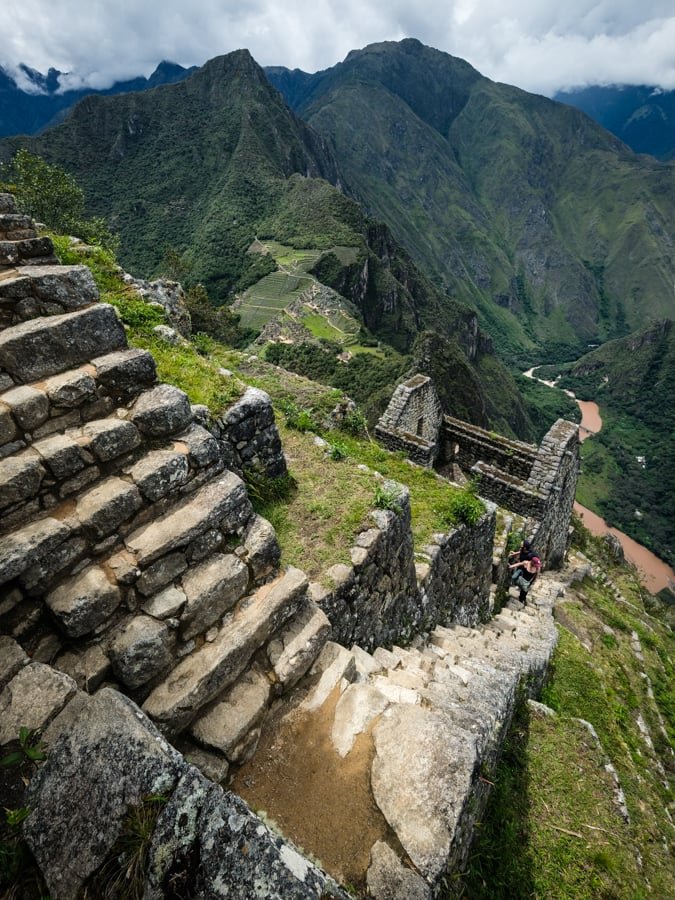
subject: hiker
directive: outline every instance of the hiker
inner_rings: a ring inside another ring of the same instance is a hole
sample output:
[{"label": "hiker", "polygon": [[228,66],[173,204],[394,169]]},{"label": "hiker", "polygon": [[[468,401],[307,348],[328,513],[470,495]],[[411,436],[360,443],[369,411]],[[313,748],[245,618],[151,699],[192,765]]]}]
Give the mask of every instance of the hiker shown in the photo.
[{"label": "hiker", "polygon": [[511,551],[508,556],[508,560],[509,564],[514,563],[508,567],[514,570],[511,575],[511,582],[515,585],[519,575],[521,574],[522,565],[533,553],[531,542],[527,540],[523,540],[518,550]]},{"label": "hiker", "polygon": [[525,606],[527,602],[527,595],[534,581],[541,570],[542,566],[540,558],[534,553],[530,552],[529,557],[521,562],[517,562],[508,568],[513,568],[519,573],[513,582],[519,589],[519,601]]}]

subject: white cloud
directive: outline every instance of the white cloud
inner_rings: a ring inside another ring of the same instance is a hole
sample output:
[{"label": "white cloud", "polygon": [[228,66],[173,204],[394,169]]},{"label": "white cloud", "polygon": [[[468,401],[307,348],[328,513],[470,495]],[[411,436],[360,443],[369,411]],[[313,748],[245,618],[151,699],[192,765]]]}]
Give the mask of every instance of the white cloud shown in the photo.
[{"label": "white cloud", "polygon": [[547,94],[559,87],[592,83],[649,83],[675,89],[675,11],[671,0],[567,0],[563,5],[557,0],[436,0],[415,3],[405,0],[284,0],[192,0],[115,0],[17,0],[4,0],[0,48],[0,64],[10,68],[21,61],[44,72],[50,66],[72,73],[74,82],[103,87],[116,80],[150,73],[162,58],[189,66],[241,47],[248,48],[259,63],[283,65],[314,71],[336,64],[351,50],[375,41],[396,40],[409,36],[468,60],[484,75]]}]

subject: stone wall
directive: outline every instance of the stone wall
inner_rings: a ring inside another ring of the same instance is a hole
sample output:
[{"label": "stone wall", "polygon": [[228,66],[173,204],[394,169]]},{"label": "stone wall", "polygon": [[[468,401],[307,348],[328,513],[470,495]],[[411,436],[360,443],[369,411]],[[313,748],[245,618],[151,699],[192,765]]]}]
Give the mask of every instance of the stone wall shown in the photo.
[{"label": "stone wall", "polygon": [[437,534],[421,554],[416,556],[424,560],[416,565],[407,488],[388,481],[386,487],[399,489],[399,511],[375,509],[370,515],[373,526],[360,533],[351,552],[352,565],[334,565],[325,574],[322,585],[314,584],[311,589],[313,598],[331,622],[333,640],[345,646],[355,643],[367,650],[399,644],[407,645],[415,635],[431,630],[438,624],[474,625],[488,617],[495,515],[491,510],[474,526],[461,525],[446,534]]},{"label": "stone wall", "polygon": [[442,416],[442,409],[433,383],[429,377],[418,374],[398,386],[385,412],[375,428],[376,435],[382,444],[392,451],[403,450],[408,454],[409,458],[418,464],[428,466],[432,465],[438,453],[438,439]]},{"label": "stone wall", "polygon": [[440,436],[441,448],[439,462],[441,466],[450,462],[456,463],[465,471],[470,470],[474,463],[479,460],[518,478],[527,479],[535,459],[537,451],[536,447],[498,435],[449,416],[444,416]]},{"label": "stone wall", "polygon": [[[433,459],[438,470],[452,478],[457,467],[464,473],[478,479],[480,496],[532,521],[530,532],[545,564],[555,566],[561,563],[568,545],[569,525],[579,469],[578,425],[561,419],[554,424],[538,447],[512,440],[448,416],[438,419],[435,414],[440,408],[429,398],[438,398],[429,377],[418,375],[396,389],[388,408],[375,429],[378,439],[390,450],[405,450],[411,460],[426,465]],[[411,429],[417,415],[426,443],[422,447]],[[435,411],[425,417],[424,408]]]},{"label": "stone wall", "polygon": [[496,516],[493,507],[473,526],[462,525],[445,534],[436,534],[424,551],[425,560],[416,566],[424,616],[425,630],[440,625],[458,624],[466,626],[473,626],[488,619],[490,614],[489,601],[492,572]]},{"label": "stone wall", "polygon": [[228,461],[228,467],[242,475],[245,469],[251,469],[271,478],[283,476],[288,472],[270,398],[265,392],[257,388],[249,387],[240,400],[230,407],[212,426],[212,430],[221,443],[222,450]]}]

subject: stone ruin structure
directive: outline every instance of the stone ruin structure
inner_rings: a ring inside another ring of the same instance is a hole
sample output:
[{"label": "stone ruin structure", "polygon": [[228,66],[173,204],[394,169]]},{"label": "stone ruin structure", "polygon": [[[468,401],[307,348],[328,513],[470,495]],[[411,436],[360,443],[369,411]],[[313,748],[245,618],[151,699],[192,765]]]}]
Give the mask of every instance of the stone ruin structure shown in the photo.
[{"label": "stone ruin structure", "polygon": [[470,477],[477,479],[479,495],[525,518],[527,536],[535,543],[546,566],[555,567],[561,564],[569,545],[569,528],[580,464],[578,426],[563,419],[556,421],[538,447],[504,437],[443,414],[433,383],[429,377],[417,374],[397,388],[388,407],[374,430],[379,440],[389,450],[403,450],[412,461],[435,468],[452,478],[456,467]]},{"label": "stone ruin structure", "polygon": [[[550,609],[564,582],[543,576],[532,609],[510,603],[494,616],[493,554],[504,551],[492,504],[477,525],[438,534],[422,554],[413,554],[408,496],[400,485],[399,510],[375,510],[351,550],[351,566],[332,566],[321,583],[309,584],[303,572],[284,566],[272,526],[253,511],[242,476],[249,467],[275,478],[286,470],[269,396],[251,387],[214,421],[177,388],[158,383],[152,354],[130,347],[114,308],[102,303],[87,267],[58,265],[49,241],[36,235],[30,219],[16,213],[11,196],[0,197],[0,747],[15,739],[21,727],[39,730],[50,754],[28,787],[23,834],[55,900],[76,897],[114,851],[128,811],[156,793],[165,797],[148,849],[144,897],[348,898],[335,879],[262,823],[241,798],[221,785],[254,755],[262,730],[298,718],[330,720],[331,741],[339,759],[347,758],[358,736],[367,735],[374,748],[369,779],[386,838],[367,848],[367,884],[372,897],[395,900],[436,897],[446,873],[459,871],[467,860],[474,824],[484,808],[489,787],[479,773],[494,766],[521,690],[534,693],[541,684],[557,637]],[[575,474],[576,446],[567,422],[555,424],[548,451],[505,441],[502,453],[477,457],[484,496],[523,503],[552,560],[562,557],[565,507]],[[399,390],[377,432],[381,439],[425,465],[466,461],[486,433],[442,417],[430,380],[418,375]]]}]

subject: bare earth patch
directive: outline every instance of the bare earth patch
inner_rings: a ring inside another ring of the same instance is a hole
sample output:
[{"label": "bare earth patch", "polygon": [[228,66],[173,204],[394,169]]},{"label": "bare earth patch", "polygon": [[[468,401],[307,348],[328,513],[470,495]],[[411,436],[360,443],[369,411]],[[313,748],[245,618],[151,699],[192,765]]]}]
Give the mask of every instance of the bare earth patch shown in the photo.
[{"label": "bare earth patch", "polygon": [[371,733],[364,733],[358,737],[351,752],[343,760],[333,747],[330,736],[338,695],[337,688],[329,701],[315,713],[310,714],[294,711],[263,734],[256,755],[237,772],[231,786],[256,811],[263,812],[268,820],[272,820],[284,835],[320,862],[321,866],[341,883],[359,886],[364,884],[372,845],[379,839],[390,839],[390,829],[374,801],[370,785],[370,774],[374,748]]}]

